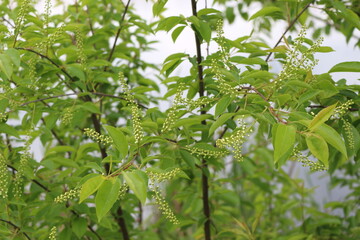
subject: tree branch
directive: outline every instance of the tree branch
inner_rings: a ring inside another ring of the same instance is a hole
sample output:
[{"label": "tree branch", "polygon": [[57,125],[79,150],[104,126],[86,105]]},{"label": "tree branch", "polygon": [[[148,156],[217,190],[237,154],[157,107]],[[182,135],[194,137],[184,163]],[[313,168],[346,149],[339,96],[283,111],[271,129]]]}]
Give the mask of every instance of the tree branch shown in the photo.
[{"label": "tree branch", "polygon": [[[276,48],[280,43],[283,38],[286,34],[294,25],[299,18],[309,7],[312,3],[312,2],[308,4],[298,13],[298,14],[289,24],[289,25],[284,32],[277,42],[273,48]],[[270,52],[267,57],[266,60],[266,62],[268,62],[272,54],[272,52]]]},{"label": "tree branch", "polygon": [[[210,214],[209,191],[209,182],[208,178],[205,174],[208,168],[207,162],[203,157],[202,162],[202,186],[203,212],[205,216],[204,228],[205,240],[211,240],[211,231],[210,227],[211,223]],[[197,57],[198,78],[199,86],[199,96],[202,97],[204,96],[205,88],[203,76],[202,56],[201,51],[201,43],[199,38],[195,32],[195,38]],[[191,0],[192,12],[193,16],[197,16],[196,0]],[[201,110],[201,115],[206,114],[206,110]],[[204,119],[201,124],[206,125],[206,121]]]},{"label": "tree branch", "polygon": [[10,225],[19,231],[29,240],[31,240],[31,239],[28,234],[22,231],[21,228],[16,225],[10,221],[2,219],[0,219],[0,221],[4,222]]}]

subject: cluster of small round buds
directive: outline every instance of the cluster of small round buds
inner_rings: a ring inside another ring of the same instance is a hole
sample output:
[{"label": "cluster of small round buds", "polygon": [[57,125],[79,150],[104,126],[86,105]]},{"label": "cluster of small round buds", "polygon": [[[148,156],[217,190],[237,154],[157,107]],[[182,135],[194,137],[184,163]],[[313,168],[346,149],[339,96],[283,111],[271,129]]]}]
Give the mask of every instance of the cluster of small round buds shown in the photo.
[{"label": "cluster of small round buds", "polygon": [[303,167],[309,167],[311,171],[315,172],[316,171],[326,171],[327,169],[324,164],[310,160],[308,157],[303,155],[298,149],[294,148],[293,153],[291,158],[301,163]]},{"label": "cluster of small round buds", "polygon": [[176,114],[182,104],[183,105],[187,104],[190,102],[188,100],[182,97],[183,92],[185,89],[185,85],[182,83],[180,83],[177,89],[177,91],[175,95],[172,107],[168,110],[167,116],[164,122],[162,127],[162,131],[163,133],[168,131],[171,130],[172,127],[176,121]]},{"label": "cluster of small round buds", "polygon": [[9,176],[9,174],[5,157],[1,154],[0,155],[0,197],[5,198],[3,199],[7,198],[8,194]]},{"label": "cluster of small round buds", "polygon": [[336,107],[334,111],[333,118],[340,118],[344,116],[347,112],[350,107],[354,104],[354,101],[351,99],[347,101],[339,106]]},{"label": "cluster of small round buds", "polygon": [[226,67],[227,65],[228,64],[230,55],[229,54],[228,49],[226,46],[226,42],[224,37],[223,24],[223,20],[221,19],[217,22],[216,26],[217,40],[218,45],[218,49],[220,53],[220,58],[223,63],[224,63]]},{"label": "cluster of small round buds", "polygon": [[51,6],[52,8],[51,0],[46,0],[45,5],[45,9],[44,14],[45,12],[44,19],[44,26],[46,29],[46,33],[47,33],[49,21],[49,18],[51,14]]},{"label": "cluster of small round buds", "polygon": [[242,153],[242,146],[245,141],[248,136],[249,138],[251,131],[252,133],[252,129],[247,127],[245,123],[241,122],[239,127],[229,136],[221,139],[216,140],[216,146],[222,148],[227,148],[225,147],[232,149],[234,156],[234,158],[238,160],[238,161],[242,161],[243,160]]},{"label": "cluster of small round buds", "polygon": [[162,196],[160,192],[159,187],[155,187],[153,190],[155,194],[155,202],[158,204],[159,208],[159,209],[166,218],[167,219],[172,223],[175,224],[179,224],[179,222],[177,218],[171,209],[169,205],[166,201]]},{"label": "cluster of small round buds", "polygon": [[93,129],[87,128],[84,129],[84,134],[89,137],[95,141],[105,145],[110,144],[114,143],[113,142],[111,138],[107,136],[105,136],[97,132]]},{"label": "cluster of small round buds", "polygon": [[[28,160],[30,157],[30,155],[28,151],[28,146],[26,146],[26,150],[21,154],[20,159],[20,164],[17,173],[15,174],[14,185],[14,196],[17,197],[21,197],[22,194],[23,180],[25,169],[26,168],[28,164]],[[29,141],[27,141],[26,145],[30,144],[29,143]]]},{"label": "cluster of small round buds", "polygon": [[56,197],[54,200],[55,203],[62,203],[67,202],[67,201],[78,197],[80,193],[81,188],[78,187],[70,190],[69,190],[62,194]]},{"label": "cluster of small round buds", "polygon": [[136,104],[134,96],[131,94],[130,89],[126,81],[123,73],[121,72],[119,72],[119,81],[124,93],[125,100],[126,100],[131,104]]},{"label": "cluster of small round buds", "polygon": [[48,36],[48,38],[41,42],[37,44],[36,45],[36,46],[39,50],[40,53],[45,54],[46,54],[47,49],[51,47],[59,37],[63,34],[65,27],[64,23],[63,25],[62,25],[58,28],[57,29],[54,33]]},{"label": "cluster of small round buds", "polygon": [[76,44],[78,51],[78,57],[79,61],[85,70],[86,70],[86,56],[84,52],[83,39],[83,38],[79,29],[77,27],[76,32]]},{"label": "cluster of small round buds", "polygon": [[19,32],[23,21],[25,17],[26,11],[27,11],[29,6],[30,0],[23,0],[21,3],[20,9],[17,16],[15,23],[16,29],[15,27],[15,32]]},{"label": "cluster of small round buds", "polygon": [[160,173],[149,171],[147,171],[147,174],[149,178],[153,181],[155,181],[159,183],[164,181],[167,180],[173,179],[175,176],[181,172],[180,168],[176,168],[172,170],[164,173]]},{"label": "cluster of small round buds", "polygon": [[124,183],[120,188],[118,195],[118,200],[119,200],[123,199],[126,193],[128,192],[129,186],[127,183]]},{"label": "cluster of small round buds", "polygon": [[142,128],[140,118],[141,120],[140,109],[136,106],[138,105],[132,105],[131,107],[132,119],[133,129],[134,133],[135,141],[136,144],[140,143],[144,135],[143,133],[143,129]]},{"label": "cluster of small round buds", "polygon": [[61,118],[61,122],[65,125],[69,125],[71,122],[73,118],[73,112],[72,108],[68,107],[69,108],[65,108]]},{"label": "cluster of small round buds", "polygon": [[49,235],[49,239],[52,240],[56,240],[57,239],[56,234],[57,236],[57,229],[54,225],[54,227],[52,227]]},{"label": "cluster of small round buds", "polygon": [[351,124],[345,119],[343,119],[345,134],[347,138],[349,147],[350,149],[354,149],[355,147],[355,143],[354,136],[352,131]]},{"label": "cluster of small round buds", "polygon": [[228,154],[228,151],[224,150],[215,151],[213,150],[203,149],[192,146],[185,146],[184,148],[190,152],[191,154],[202,157],[207,158],[215,157],[216,158],[222,157]]},{"label": "cluster of small round buds", "polygon": [[202,97],[201,98],[191,101],[189,101],[188,108],[190,110],[192,110],[200,107],[200,108],[209,104],[213,102],[214,100],[214,98]]},{"label": "cluster of small round buds", "polygon": [[5,122],[7,120],[8,116],[6,113],[0,113],[0,122]]},{"label": "cluster of small round buds", "polygon": [[311,57],[316,51],[320,46],[324,38],[319,38],[308,50],[302,53],[300,50],[305,38],[307,28],[304,26],[301,30],[298,37],[295,41],[293,48],[287,52],[286,62],[278,76],[273,82],[275,86],[281,88],[281,83],[285,80],[298,79],[302,76],[301,71],[304,70],[309,71],[313,69],[316,64],[317,66],[318,60]]}]

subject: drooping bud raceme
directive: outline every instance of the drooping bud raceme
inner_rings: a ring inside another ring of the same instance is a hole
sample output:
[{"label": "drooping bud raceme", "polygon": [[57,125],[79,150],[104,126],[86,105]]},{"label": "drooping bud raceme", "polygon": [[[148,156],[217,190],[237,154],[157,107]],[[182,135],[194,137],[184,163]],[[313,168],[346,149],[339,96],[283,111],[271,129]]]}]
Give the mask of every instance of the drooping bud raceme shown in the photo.
[{"label": "drooping bud raceme", "polygon": [[133,95],[131,94],[130,89],[128,85],[125,80],[124,76],[122,72],[120,72],[119,75],[119,81],[124,93],[125,100],[127,100],[130,105],[131,109],[132,119],[133,128],[135,140],[135,143],[138,144],[140,143],[144,135],[142,126],[141,125],[141,111],[138,106]]},{"label": "drooping bud raceme", "polygon": [[216,146],[222,148],[231,148],[234,155],[234,158],[238,160],[238,161],[242,161],[243,160],[242,151],[242,146],[246,139],[247,138],[249,137],[251,132],[252,132],[252,129],[247,127],[247,125],[242,121],[238,121],[240,122],[240,126],[236,129],[234,131],[230,136],[219,139],[216,142]]},{"label": "drooping bud raceme", "polygon": [[7,166],[7,162],[5,158],[1,153],[0,155],[0,197],[4,198],[4,199],[8,197],[9,174]]},{"label": "drooping bud raceme", "polygon": [[309,167],[311,171],[326,171],[327,169],[324,164],[310,160],[308,157],[303,155],[298,149],[294,148],[293,153],[291,157],[291,159],[295,160],[301,163],[303,167]]},{"label": "drooping bud raceme", "polygon": [[97,142],[105,145],[112,144],[113,142],[111,138],[107,136],[105,136],[97,132],[93,129],[87,128],[84,129],[84,134],[89,137],[93,140]]},{"label": "drooping bud raceme", "polygon": [[343,123],[343,127],[345,131],[345,136],[347,139],[348,144],[350,149],[354,149],[355,145],[354,135],[352,131],[351,123],[344,117],[345,115],[348,111],[352,104],[353,106],[354,102],[352,99],[349,100],[339,106],[336,107],[334,112],[332,116],[333,119],[341,119]]},{"label": "drooping bud raceme", "polygon": [[18,5],[20,6],[20,9],[17,16],[15,23],[15,34],[19,33],[22,26],[22,24],[25,18],[26,12],[28,11],[29,7],[30,0],[21,0],[23,1],[18,1]]},{"label": "drooping bud raceme", "polygon": [[56,197],[54,200],[55,203],[63,203],[68,201],[69,200],[79,197],[80,192],[81,188],[79,187],[72,189]]},{"label": "drooping bud raceme", "polygon": [[339,106],[336,107],[332,116],[333,119],[339,119],[343,117],[348,111],[352,104],[353,106],[354,102],[352,99],[349,100]]},{"label": "drooping bud raceme", "polygon": [[162,195],[160,190],[159,183],[163,182],[163,181],[172,179],[173,178],[178,174],[181,172],[180,168],[176,168],[172,170],[167,172],[159,172],[147,171],[147,174],[150,180],[149,187],[154,193],[155,202],[159,207],[159,209],[162,213],[171,223],[175,224],[179,224],[179,222],[177,218],[167,202],[166,201]]}]

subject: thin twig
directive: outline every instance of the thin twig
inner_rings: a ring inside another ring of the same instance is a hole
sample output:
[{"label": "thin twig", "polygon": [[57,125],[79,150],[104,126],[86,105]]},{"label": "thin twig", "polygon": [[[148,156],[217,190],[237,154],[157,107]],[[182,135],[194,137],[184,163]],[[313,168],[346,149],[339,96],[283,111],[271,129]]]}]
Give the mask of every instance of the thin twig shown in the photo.
[{"label": "thin twig", "polygon": [[[123,23],[125,18],[125,16],[128,10],[129,5],[131,0],[128,0],[127,4],[126,5],[121,19],[119,23],[119,27],[117,32],[115,38],[112,49],[111,50],[107,60],[110,62],[111,60],[116,47],[116,44],[123,27]],[[105,66],[104,70],[105,70],[108,68]]]},{"label": "thin twig", "polygon": [[[291,29],[299,18],[309,7],[312,3],[312,2],[308,4],[307,4],[297,16],[291,21],[289,25],[284,32],[277,42],[273,48],[275,48],[279,45],[281,41],[289,30]],[[272,52],[270,52],[267,57],[266,60],[266,62],[268,62],[272,54]]]},{"label": "thin twig", "polygon": [[16,225],[10,221],[2,219],[0,219],[0,221],[4,222],[12,226],[19,231],[29,240],[31,240],[31,239],[28,234],[22,231],[21,228]]}]

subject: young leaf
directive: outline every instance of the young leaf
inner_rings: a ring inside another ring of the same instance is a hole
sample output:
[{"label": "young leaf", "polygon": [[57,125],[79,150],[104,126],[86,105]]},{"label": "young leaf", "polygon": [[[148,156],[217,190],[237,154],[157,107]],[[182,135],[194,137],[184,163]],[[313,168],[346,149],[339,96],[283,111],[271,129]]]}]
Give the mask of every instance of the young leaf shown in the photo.
[{"label": "young leaf", "polygon": [[209,130],[209,136],[211,136],[216,129],[222,125],[229,119],[235,115],[237,113],[225,113],[219,117],[211,126]]},{"label": "young leaf", "polygon": [[273,138],[274,154],[274,164],[278,163],[281,158],[286,157],[291,154],[291,151],[294,145],[295,141],[296,129],[294,126],[282,124],[277,124],[273,127],[275,127],[273,134],[274,134]]},{"label": "young leaf", "polygon": [[101,220],[107,213],[112,207],[116,201],[118,197],[119,192],[121,185],[120,179],[116,177],[117,178],[109,179],[105,180],[102,184],[97,192],[95,199],[96,213],[99,223]]},{"label": "young leaf", "polygon": [[79,218],[74,219],[71,225],[72,229],[72,230],[78,238],[80,238],[86,233],[87,227],[87,223],[86,219],[82,217],[77,217]]},{"label": "young leaf", "polygon": [[119,130],[114,127],[107,125],[108,126],[104,126],[104,127],[108,132],[113,141],[113,143],[118,151],[120,152],[123,158],[126,157],[126,156],[128,152],[128,142],[125,135]]},{"label": "young leaf", "polygon": [[134,193],[143,205],[144,204],[145,204],[147,194],[147,190],[148,180],[147,175],[143,172],[139,170],[136,170],[132,172],[124,172],[123,175],[129,187]]},{"label": "young leaf", "polygon": [[271,14],[275,12],[279,12],[283,11],[281,9],[277,7],[270,6],[268,7],[263,8],[254,14],[248,19],[251,20],[252,20],[258,17],[266,16]]},{"label": "young leaf", "polygon": [[311,153],[324,164],[327,169],[329,167],[329,163],[328,161],[329,157],[329,153],[328,146],[325,140],[319,135],[312,133],[311,133],[306,136],[306,142],[309,148]]},{"label": "young leaf", "polygon": [[200,24],[199,31],[202,37],[205,41],[209,43],[211,39],[211,29],[209,23],[208,23],[204,21],[200,21],[199,24]]},{"label": "young leaf", "polygon": [[175,29],[174,30],[171,35],[173,41],[175,44],[175,40],[176,41],[178,37],[184,29],[186,27],[184,26],[180,26]]},{"label": "young leaf", "polygon": [[92,194],[98,190],[98,189],[104,181],[105,179],[105,177],[97,174],[98,175],[94,177],[89,179],[83,184],[81,188],[80,195],[79,203],[81,203],[82,202]]},{"label": "young leaf", "polygon": [[215,115],[216,117],[219,116],[219,115],[224,113],[226,109],[232,101],[234,99],[230,96],[226,95],[224,96],[220,99],[216,105],[215,110]]},{"label": "young leaf", "polygon": [[13,72],[13,66],[11,60],[11,59],[8,55],[4,54],[0,54],[0,70],[5,74],[8,79],[10,79]]},{"label": "young leaf", "polygon": [[[320,125],[318,125],[320,126],[313,131],[317,134],[318,134],[325,139],[325,141],[331,145],[340,152],[347,158],[347,152],[345,144],[339,133],[334,129],[328,125],[324,123]],[[311,121],[309,120],[300,120],[299,122],[305,126],[308,127]]]},{"label": "young leaf", "polygon": [[314,118],[310,123],[309,125],[309,129],[312,131],[313,131],[319,126],[323,123],[327,121],[334,112],[336,107],[336,104],[334,104],[332,105],[327,107],[321,110]]},{"label": "young leaf", "polygon": [[336,72],[360,72],[360,62],[358,62],[352,61],[354,62],[344,62],[337,64],[330,69],[329,72],[329,73]]}]

